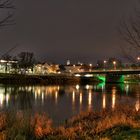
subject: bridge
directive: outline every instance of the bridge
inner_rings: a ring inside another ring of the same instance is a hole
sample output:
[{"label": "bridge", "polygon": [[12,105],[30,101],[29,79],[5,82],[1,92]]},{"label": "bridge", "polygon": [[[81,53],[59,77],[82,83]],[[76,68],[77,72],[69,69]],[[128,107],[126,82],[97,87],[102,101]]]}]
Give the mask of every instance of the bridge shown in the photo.
[{"label": "bridge", "polygon": [[[108,83],[120,83],[124,82],[124,75],[140,74],[140,69],[123,69],[119,70],[97,70],[85,72],[80,72],[74,73],[75,76],[82,77],[88,77],[86,78],[90,77],[93,77],[95,74],[98,75],[98,78]],[[100,75],[104,75],[104,77],[102,76]]]}]

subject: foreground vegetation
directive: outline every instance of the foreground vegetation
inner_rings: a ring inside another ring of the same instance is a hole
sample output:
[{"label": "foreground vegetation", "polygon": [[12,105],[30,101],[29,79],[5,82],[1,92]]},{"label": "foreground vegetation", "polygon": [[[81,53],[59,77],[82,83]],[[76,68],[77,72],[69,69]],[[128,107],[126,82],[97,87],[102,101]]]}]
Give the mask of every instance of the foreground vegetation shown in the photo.
[{"label": "foreground vegetation", "polygon": [[7,113],[1,112],[0,115],[0,140],[57,140],[68,140],[66,139],[75,140],[75,139],[82,140],[93,140],[91,139],[100,140],[111,140],[109,139],[118,140],[139,140],[140,138],[140,111],[136,112],[136,111],[129,108],[128,107],[122,108],[118,108],[112,111],[107,111],[105,110],[99,113],[89,112],[82,113],[77,116],[74,117],[67,121],[65,125],[57,127],[53,127],[52,120],[48,118],[45,114],[36,114],[32,116],[27,113],[26,114],[22,112],[14,113]]}]

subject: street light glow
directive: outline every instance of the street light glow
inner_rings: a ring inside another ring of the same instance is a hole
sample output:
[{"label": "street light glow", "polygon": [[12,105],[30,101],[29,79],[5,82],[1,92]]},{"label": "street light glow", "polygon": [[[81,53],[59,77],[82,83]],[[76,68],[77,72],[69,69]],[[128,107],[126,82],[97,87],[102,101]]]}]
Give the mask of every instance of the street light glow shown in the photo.
[{"label": "street light glow", "polygon": [[137,60],[140,60],[140,57],[137,57]]},{"label": "street light glow", "polygon": [[113,61],[113,64],[116,65],[116,61]]},{"label": "street light glow", "polygon": [[92,64],[89,64],[90,67],[92,67]]},{"label": "street light glow", "polygon": [[116,67],[116,61],[113,61],[114,69],[115,71]]}]

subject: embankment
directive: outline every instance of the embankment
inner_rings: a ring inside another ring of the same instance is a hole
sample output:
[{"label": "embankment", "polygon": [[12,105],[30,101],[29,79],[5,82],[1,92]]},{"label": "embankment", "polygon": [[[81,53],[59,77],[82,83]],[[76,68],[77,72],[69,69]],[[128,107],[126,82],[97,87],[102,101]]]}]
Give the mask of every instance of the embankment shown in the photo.
[{"label": "embankment", "polygon": [[45,84],[47,85],[52,84],[56,85],[55,84],[83,84],[96,82],[100,82],[96,77],[92,78],[81,78],[73,76],[67,75],[58,74],[52,75],[53,74],[47,75],[31,75],[15,74],[6,74],[0,73],[0,83],[5,84]]}]

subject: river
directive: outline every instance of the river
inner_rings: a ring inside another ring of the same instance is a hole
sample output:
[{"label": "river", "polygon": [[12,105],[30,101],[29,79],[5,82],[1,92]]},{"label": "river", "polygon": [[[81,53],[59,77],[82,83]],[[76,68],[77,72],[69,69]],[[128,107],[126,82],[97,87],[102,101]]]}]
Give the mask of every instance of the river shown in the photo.
[{"label": "river", "polygon": [[26,86],[4,85],[0,85],[0,111],[25,111],[29,112],[33,114],[36,113],[46,113],[53,121],[55,125],[59,125],[63,123],[68,119],[75,115],[79,114],[80,112],[93,110],[94,111],[100,111],[103,109],[116,109],[114,108],[118,105],[122,105],[123,106],[128,104],[132,106],[135,110],[139,110],[140,108],[140,84],[111,84],[99,83],[101,84],[89,85],[75,85],[69,86],[71,85],[63,86],[56,85],[48,86]]}]

